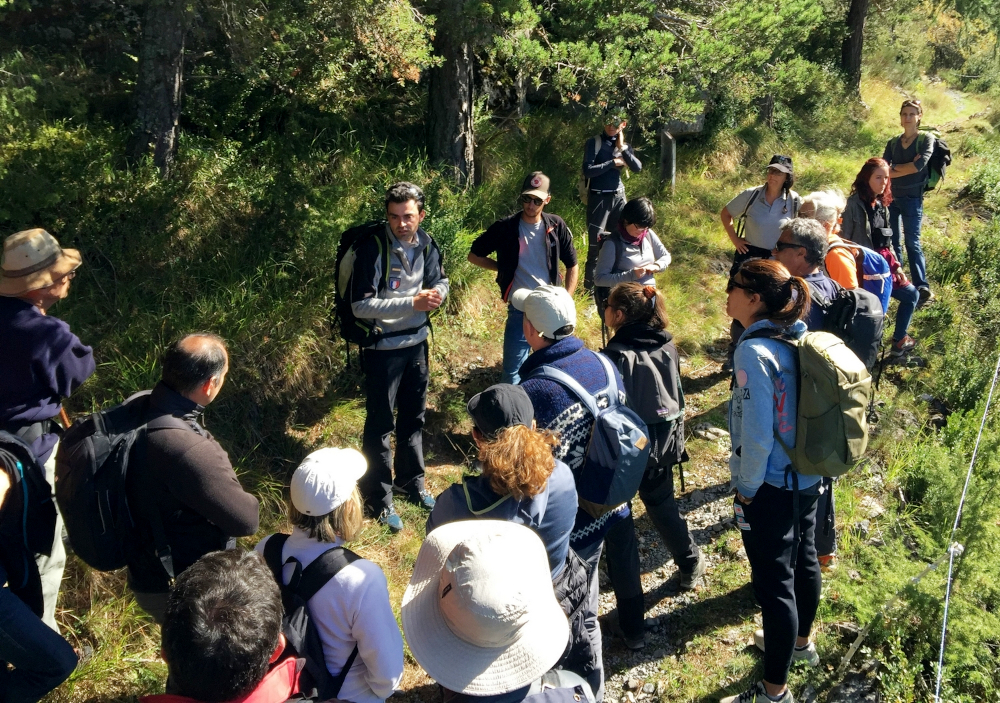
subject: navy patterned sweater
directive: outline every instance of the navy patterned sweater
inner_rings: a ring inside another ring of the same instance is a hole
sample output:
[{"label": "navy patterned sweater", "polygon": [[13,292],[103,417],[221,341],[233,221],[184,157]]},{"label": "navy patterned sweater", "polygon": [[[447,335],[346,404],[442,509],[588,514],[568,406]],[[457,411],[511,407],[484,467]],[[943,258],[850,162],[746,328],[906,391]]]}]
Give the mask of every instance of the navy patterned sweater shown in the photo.
[{"label": "navy patterned sweater", "polygon": [[[593,421],[591,414],[577,398],[561,384],[542,378],[530,378],[531,372],[543,365],[550,365],[568,374],[593,394],[601,393],[608,384],[607,375],[596,353],[586,348],[579,338],[571,336],[531,354],[520,368],[521,384],[531,399],[538,427],[559,433],[560,443],[555,450],[556,458],[567,464],[574,474],[578,489],[582,487],[580,482],[587,479],[580,475],[590,437]],[[595,519],[582,509],[578,509],[576,520],[570,539],[571,546],[577,551],[601,541],[611,526],[629,515],[629,507],[627,503]],[[622,381],[615,369],[617,387],[621,395]]]}]

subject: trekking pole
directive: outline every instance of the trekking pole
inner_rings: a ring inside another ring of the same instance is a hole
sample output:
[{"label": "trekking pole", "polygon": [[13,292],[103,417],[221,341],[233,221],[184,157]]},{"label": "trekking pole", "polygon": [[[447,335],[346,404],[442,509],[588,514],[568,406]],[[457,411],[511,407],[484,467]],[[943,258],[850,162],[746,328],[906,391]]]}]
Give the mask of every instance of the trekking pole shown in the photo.
[{"label": "trekking pole", "polygon": [[60,405],[60,419],[64,427],[64,429],[68,429],[72,424],[72,423],[65,409]]}]

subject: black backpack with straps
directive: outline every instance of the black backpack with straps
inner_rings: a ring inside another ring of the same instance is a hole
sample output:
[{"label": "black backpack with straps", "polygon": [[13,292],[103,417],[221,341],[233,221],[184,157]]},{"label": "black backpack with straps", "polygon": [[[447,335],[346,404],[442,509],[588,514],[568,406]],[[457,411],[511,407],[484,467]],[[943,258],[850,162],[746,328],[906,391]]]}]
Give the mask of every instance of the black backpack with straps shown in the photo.
[{"label": "black backpack with straps", "polygon": [[869,371],[873,369],[878,359],[883,332],[885,317],[878,297],[863,288],[845,289],[837,283],[838,293],[834,299],[827,299],[813,286],[809,287],[812,304],[822,308],[824,313],[824,322],[822,330],[813,330],[830,332],[842,340],[858,357]]},{"label": "black backpack with straps", "polygon": [[0,429],[0,470],[8,473],[10,488],[0,518],[0,562],[6,572],[7,584],[16,595],[35,612],[40,615],[43,603],[40,579],[34,557],[38,554],[49,555],[55,538],[56,511],[44,469],[38,462],[29,445],[18,437]]},{"label": "black backpack with straps", "polygon": [[[139,506],[130,502],[126,485],[130,464],[143,466],[147,434],[162,429],[192,430],[188,422],[169,414],[153,415],[150,410],[150,391],[144,391],[109,409],[97,412],[71,426],[62,437],[56,456],[56,498],[74,551],[86,564],[99,571],[110,571],[127,566],[130,558],[149,546],[139,524],[149,526],[153,542],[152,546],[169,579],[175,578],[171,553],[160,513],[151,494],[136,496]],[[140,489],[148,482],[136,481],[132,484]]]},{"label": "black backpack with straps", "polygon": [[[289,535],[279,533],[271,536],[264,545],[264,558],[280,589],[284,613],[282,629],[288,644],[297,656],[305,659],[305,666],[300,680],[303,693],[311,700],[326,701],[336,699],[358,654],[357,644],[353,649],[348,659],[337,676],[332,676],[327,667],[321,640],[308,610],[308,601],[332,579],[343,567],[362,558],[345,547],[334,547],[323,553],[305,568],[293,557],[282,562],[282,551]],[[288,584],[284,584],[283,573],[284,565],[293,565],[294,569]]]}]

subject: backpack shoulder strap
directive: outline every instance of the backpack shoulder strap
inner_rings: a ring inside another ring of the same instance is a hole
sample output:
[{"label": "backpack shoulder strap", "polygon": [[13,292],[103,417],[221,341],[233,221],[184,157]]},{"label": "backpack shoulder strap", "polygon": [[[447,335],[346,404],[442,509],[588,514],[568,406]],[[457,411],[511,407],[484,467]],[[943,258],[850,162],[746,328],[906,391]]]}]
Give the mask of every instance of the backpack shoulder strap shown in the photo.
[{"label": "backpack shoulder strap", "polygon": [[574,378],[559,369],[547,364],[539,367],[529,375],[529,378],[544,378],[557,383],[565,387],[583,403],[594,418],[598,416],[599,410],[595,398]]},{"label": "backpack shoulder strap", "polygon": [[599,135],[592,137],[594,148],[594,158],[596,159],[600,151],[601,144],[601,140]]},{"label": "backpack shoulder strap", "polygon": [[345,547],[334,547],[319,556],[303,570],[301,578],[296,589],[299,596],[308,602],[323,586],[346,566],[362,558]]},{"label": "backpack shoulder strap", "polygon": [[263,555],[265,561],[280,586],[283,584],[282,575],[283,562],[282,558],[283,548],[287,540],[289,535],[281,533],[276,533],[269,538],[265,544]]},{"label": "backpack shoulder strap", "polygon": [[614,368],[610,360],[600,353],[595,353],[595,355],[601,363],[608,378],[608,383],[603,393],[609,397],[609,406],[618,405],[617,386],[614,373]]}]

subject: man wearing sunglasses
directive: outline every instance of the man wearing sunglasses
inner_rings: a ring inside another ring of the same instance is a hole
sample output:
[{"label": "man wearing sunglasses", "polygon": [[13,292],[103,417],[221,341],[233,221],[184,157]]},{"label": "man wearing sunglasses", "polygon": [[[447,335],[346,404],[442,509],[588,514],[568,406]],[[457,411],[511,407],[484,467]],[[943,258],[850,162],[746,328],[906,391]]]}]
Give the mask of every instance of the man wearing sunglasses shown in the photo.
[{"label": "man wearing sunglasses", "polygon": [[[544,212],[544,208],[551,201],[550,180],[543,172],[535,171],[523,180],[520,197],[521,211],[495,222],[473,242],[468,259],[472,264],[495,272],[503,301],[508,303],[508,316],[504,334],[502,383],[519,383],[519,368],[532,351],[523,334],[523,313],[509,304],[510,297],[519,289],[533,290],[541,285],[564,285],[571,294],[577,285],[579,273],[576,253],[569,228],[561,217]],[[565,265],[565,279],[560,275],[559,262]]]}]

